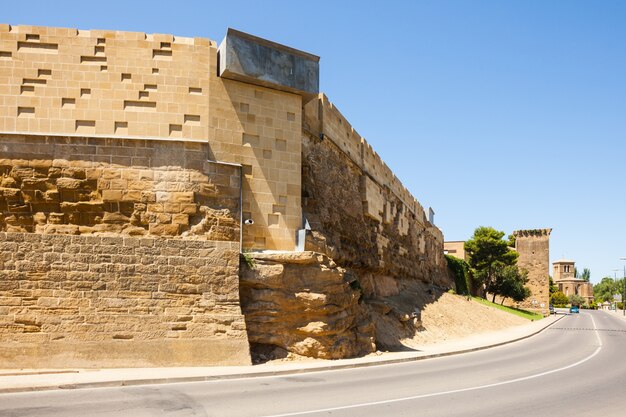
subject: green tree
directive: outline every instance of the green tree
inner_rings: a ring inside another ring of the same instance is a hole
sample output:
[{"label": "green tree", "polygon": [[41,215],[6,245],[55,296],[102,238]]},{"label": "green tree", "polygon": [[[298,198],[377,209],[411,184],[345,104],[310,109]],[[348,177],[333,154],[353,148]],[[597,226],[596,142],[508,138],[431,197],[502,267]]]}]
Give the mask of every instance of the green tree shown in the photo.
[{"label": "green tree", "polygon": [[507,239],[507,245],[512,248],[515,248],[516,246],[516,239],[515,235],[511,234],[510,234]]},{"label": "green tree", "polygon": [[582,306],[585,302],[585,300],[582,296],[575,294],[573,294],[569,296],[569,303],[572,305]]},{"label": "green tree", "polygon": [[494,293],[494,301],[496,292],[502,297],[502,305],[507,297],[517,302],[521,302],[530,296],[531,292],[529,288],[524,285],[528,282],[527,271],[518,269],[519,268],[515,265],[504,266],[500,271],[497,272],[498,278],[496,281],[498,283],[498,287],[488,292]]},{"label": "green tree", "polygon": [[598,304],[606,301],[613,302],[613,295],[621,293],[621,288],[622,280],[615,280],[611,277],[608,276],[603,278],[598,284],[595,284],[593,288],[594,292],[594,298]]},{"label": "green tree", "polygon": [[591,275],[590,270],[591,269],[586,268],[584,268],[582,273],[580,276],[580,278],[589,283]]},{"label": "green tree", "polygon": [[557,307],[562,307],[566,306],[569,301],[568,297],[562,292],[561,291],[557,291],[551,296],[550,300],[551,304],[552,304]]},{"label": "green tree", "polygon": [[[498,281],[503,279],[503,275],[504,267],[509,266],[516,265],[518,253],[508,247],[508,242],[502,239],[506,233],[493,229],[495,228],[481,226],[476,229],[471,239],[465,243],[465,249],[468,256],[468,262],[472,270],[472,274],[474,278],[487,291],[496,290],[500,287]],[[492,292],[495,296],[499,292]]]}]

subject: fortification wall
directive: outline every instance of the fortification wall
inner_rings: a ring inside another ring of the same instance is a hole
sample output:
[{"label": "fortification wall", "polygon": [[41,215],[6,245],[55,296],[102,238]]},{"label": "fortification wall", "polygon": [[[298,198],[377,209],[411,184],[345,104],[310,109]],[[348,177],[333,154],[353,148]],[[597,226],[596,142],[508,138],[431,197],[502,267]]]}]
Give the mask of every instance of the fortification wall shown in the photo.
[{"label": "fortification wall", "polygon": [[207,39],[145,33],[6,25],[0,25],[0,132],[126,139],[154,139],[195,141],[209,144],[207,159],[244,165],[243,205],[246,217],[254,219],[255,225],[244,228],[244,248],[294,250],[296,232],[301,226],[300,177],[301,99],[299,95],[221,78],[217,75],[217,44]]},{"label": "fortification wall", "polygon": [[357,145],[357,136],[345,119],[327,100],[323,95],[317,100],[313,100],[305,106],[303,146],[303,210],[312,227],[312,233],[308,241],[309,249],[325,253],[343,266],[368,270],[397,277],[405,277],[446,285],[448,280],[443,252],[443,237],[441,231],[426,220],[423,210],[366,142],[360,138]]},{"label": "fortification wall", "polygon": [[528,282],[526,285],[531,291],[531,296],[521,303],[517,303],[518,307],[543,314],[549,314],[548,308],[550,303],[549,284],[549,237],[552,229],[533,229],[531,230],[518,230],[513,233],[516,240],[516,249],[519,254],[518,263],[518,267],[528,271]]},{"label": "fortification wall", "polygon": [[0,310],[0,367],[89,367],[242,364],[250,361],[243,317],[239,305],[238,289],[240,221],[240,167],[207,161],[208,144],[125,139],[11,135],[0,135]]},{"label": "fortification wall", "polygon": [[[158,355],[159,344],[181,364],[212,363],[249,361],[234,276],[238,275],[237,249],[295,250],[297,231],[302,228],[302,209],[314,227],[305,246],[327,255],[342,266],[341,288],[352,309],[354,292],[362,292],[373,304],[361,310],[357,334],[372,336],[364,321],[369,313],[386,315],[393,310],[394,318],[409,336],[416,328],[414,298],[402,295],[419,293],[422,283],[448,286],[441,231],[425,219],[424,210],[367,143],[323,95],[302,106],[312,91],[270,89],[253,73],[243,81],[218,77],[217,45],[210,40],[169,35],[0,25],[0,243],[6,247],[0,267],[3,274],[16,274],[1,296],[0,310],[8,314],[0,329],[17,336],[11,355],[20,355],[21,365],[45,346],[52,354],[49,365],[79,366],[94,358],[105,358],[102,363],[123,366],[145,351],[146,363],[159,364],[166,358]],[[208,345],[241,352],[236,356],[216,356],[210,348],[197,354],[206,339]],[[246,35],[247,41],[293,54],[298,51]],[[91,330],[107,354],[88,344]],[[77,319],[57,320],[57,307]],[[143,323],[129,316],[145,317],[145,310],[156,316]],[[346,356],[363,350],[359,347],[342,350]],[[178,268],[185,261],[201,270]],[[308,55],[310,67],[316,69],[316,57]],[[241,227],[241,216],[255,223]],[[106,313],[106,323],[97,321],[100,313]],[[23,254],[14,256],[15,241]]]},{"label": "fortification wall", "polygon": [[[315,136],[330,140],[354,163],[371,179],[366,183],[368,194],[365,199],[370,207],[367,212],[372,218],[388,221],[398,211],[402,214],[406,210],[422,222],[427,220],[422,206],[396,176],[366,140],[358,134],[334,104],[331,103],[325,95],[321,94],[318,99],[310,102],[305,106],[304,129],[308,131]],[[390,206],[381,208],[381,202],[379,196],[385,188],[399,199],[403,207]]]},{"label": "fortification wall", "polygon": [[239,306],[238,287],[238,243],[106,236],[76,236],[0,232],[0,368],[130,367],[167,366],[195,366],[219,364],[245,364],[250,362],[245,323]]}]

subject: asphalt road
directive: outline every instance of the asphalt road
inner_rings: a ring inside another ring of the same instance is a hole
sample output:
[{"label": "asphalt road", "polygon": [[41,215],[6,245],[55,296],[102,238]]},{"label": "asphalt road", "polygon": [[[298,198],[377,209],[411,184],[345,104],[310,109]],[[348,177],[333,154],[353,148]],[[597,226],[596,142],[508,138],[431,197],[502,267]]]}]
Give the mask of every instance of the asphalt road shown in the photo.
[{"label": "asphalt road", "polygon": [[133,387],[49,391],[0,395],[0,416],[306,416],[626,416],[626,322],[602,312],[583,311],[578,315],[569,315],[538,335],[516,343],[471,353],[407,363],[301,374],[290,376],[261,377],[232,380]]}]

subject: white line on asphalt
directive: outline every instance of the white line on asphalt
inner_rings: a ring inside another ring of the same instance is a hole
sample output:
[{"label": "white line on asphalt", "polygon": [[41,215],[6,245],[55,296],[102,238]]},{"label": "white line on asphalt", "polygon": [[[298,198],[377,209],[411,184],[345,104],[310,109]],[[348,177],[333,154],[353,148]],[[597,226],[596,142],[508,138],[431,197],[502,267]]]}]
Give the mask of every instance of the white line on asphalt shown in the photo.
[{"label": "white line on asphalt", "polygon": [[500,386],[519,382],[533,379],[559,372],[581,365],[594,357],[602,350],[602,342],[599,336],[595,322],[591,315],[591,318],[599,345],[593,353],[587,357],[575,363],[556,369],[528,376],[501,382],[453,390],[393,399],[343,406],[298,412],[263,416],[266,417],[283,417],[303,415],[343,410],[379,405],[439,396],[459,393],[478,390]]},{"label": "white line on asphalt", "polygon": [[600,338],[599,333],[597,330],[597,327],[592,314],[590,317],[592,321],[594,328],[597,340],[598,340],[599,346],[600,347],[602,346],[602,342]]}]

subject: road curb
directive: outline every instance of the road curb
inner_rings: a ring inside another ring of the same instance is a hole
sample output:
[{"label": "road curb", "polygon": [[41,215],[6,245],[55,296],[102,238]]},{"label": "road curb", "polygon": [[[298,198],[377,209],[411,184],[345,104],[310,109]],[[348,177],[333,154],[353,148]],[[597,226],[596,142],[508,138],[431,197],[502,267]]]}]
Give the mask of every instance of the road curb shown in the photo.
[{"label": "road curb", "polygon": [[155,378],[133,379],[121,379],[105,381],[66,384],[8,388],[0,388],[0,394],[54,390],[125,387],[130,386],[193,382],[206,382],[218,380],[224,380],[289,375],[358,368],[403,363],[473,352],[505,345],[516,342],[535,336],[562,319],[566,315],[562,316],[552,322],[529,334],[513,339],[488,345],[453,351],[428,354],[420,356],[384,360],[368,362],[346,364],[328,365],[312,368],[305,368],[257,372],[251,373],[244,372],[235,374],[202,376],[190,376]]}]

